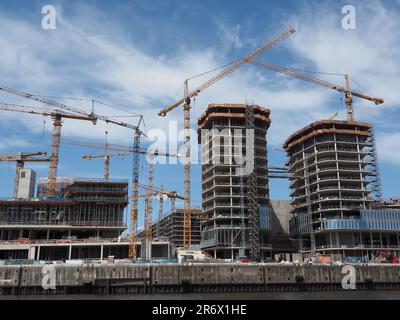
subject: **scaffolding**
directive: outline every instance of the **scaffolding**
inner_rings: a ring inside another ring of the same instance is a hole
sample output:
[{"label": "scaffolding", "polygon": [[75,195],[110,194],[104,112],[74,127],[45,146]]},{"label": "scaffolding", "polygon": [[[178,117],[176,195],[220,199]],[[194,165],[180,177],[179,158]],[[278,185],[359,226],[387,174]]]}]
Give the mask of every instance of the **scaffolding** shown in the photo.
[{"label": "scaffolding", "polygon": [[[103,236],[112,237],[118,237],[122,231],[126,229],[124,222],[124,212],[128,202],[128,182],[98,182],[91,180],[74,181],[67,179],[58,179],[58,188],[59,197],[51,198],[37,198],[21,200],[15,200],[0,199],[0,227],[3,240],[8,240],[19,237],[19,233],[11,232],[10,226],[18,225],[20,230],[27,231],[30,239],[39,239],[48,237],[45,233],[49,230],[56,230],[59,237],[70,234],[71,229],[84,231],[85,230],[92,230],[91,235],[100,235],[100,229]],[[46,193],[47,181],[41,181],[42,192]]]},{"label": "scaffolding", "polygon": [[373,128],[372,127],[369,131],[370,135],[369,139],[371,143],[370,151],[372,159],[372,169],[371,171],[373,175],[372,186],[372,195],[374,199],[374,203],[373,206],[375,207],[379,206],[382,201],[383,197],[382,192],[381,180],[379,167],[378,158],[377,148],[376,144],[375,133]]},{"label": "scaffolding", "polygon": [[[259,220],[258,204],[257,183],[257,172],[254,166],[251,173],[249,173],[247,181],[247,202],[248,216],[249,238],[249,253],[250,257],[254,258],[258,258],[260,255],[260,243]],[[245,112],[245,118],[246,140],[251,133],[254,137],[254,130],[255,125],[254,120],[254,105],[246,105]],[[254,163],[255,156],[254,149],[254,145],[246,149],[248,159],[254,159],[252,160]]]}]

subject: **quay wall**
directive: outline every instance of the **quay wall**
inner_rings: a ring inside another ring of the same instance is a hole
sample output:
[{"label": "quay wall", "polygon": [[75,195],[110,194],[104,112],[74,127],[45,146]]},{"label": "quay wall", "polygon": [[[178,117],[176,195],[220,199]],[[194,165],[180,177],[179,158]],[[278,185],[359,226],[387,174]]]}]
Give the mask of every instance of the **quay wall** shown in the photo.
[{"label": "quay wall", "polygon": [[[124,294],[175,293],[198,292],[239,292],[336,290],[342,290],[342,280],[345,275],[341,266],[329,265],[304,265],[250,264],[243,265],[233,264],[197,264],[112,264],[73,266],[67,265],[52,265],[48,285],[54,284],[53,288],[47,289],[43,288],[43,273],[49,266],[33,265],[9,266],[0,266],[0,295],[17,294],[58,294],[81,293],[109,294],[113,293]],[[354,265],[356,289],[362,290],[373,289],[386,289],[400,290],[400,265]]]}]

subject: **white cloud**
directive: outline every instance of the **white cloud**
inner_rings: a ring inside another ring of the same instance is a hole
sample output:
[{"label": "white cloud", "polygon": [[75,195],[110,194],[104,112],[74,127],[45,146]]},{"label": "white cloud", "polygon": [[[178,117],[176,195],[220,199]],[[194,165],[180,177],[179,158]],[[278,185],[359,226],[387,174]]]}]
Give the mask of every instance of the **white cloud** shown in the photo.
[{"label": "white cloud", "polygon": [[232,25],[226,23],[220,19],[215,19],[218,31],[226,48],[228,49],[232,47],[235,48],[242,48],[244,44],[240,36],[241,25],[240,24]]},{"label": "white cloud", "polygon": [[398,166],[400,166],[400,153],[396,151],[399,150],[400,144],[400,132],[394,132],[390,133],[386,132],[381,132],[383,133],[378,134],[376,139],[377,143],[378,154],[379,160],[382,160]]},{"label": "white cloud", "polygon": [[[89,99],[95,98],[144,115],[147,128],[168,128],[168,120],[177,120],[182,129],[182,112],[175,110],[165,118],[158,118],[157,111],[182,96],[182,80],[227,63],[226,47],[243,48],[244,41],[240,36],[240,25],[231,25],[222,21],[216,27],[224,47],[182,49],[178,43],[176,55],[165,55],[161,48],[158,55],[148,53],[129,38],[128,31],[116,22],[104,23],[106,16],[90,7],[80,5],[75,15],[66,17],[60,7],[57,30],[45,31],[33,26],[30,22],[7,18],[4,14],[0,14],[0,27],[3,44],[0,48],[0,67],[3,84],[40,94],[82,97]],[[357,7],[359,17],[366,16],[369,20],[359,22],[357,32],[345,31],[340,26],[340,11],[336,12],[327,7],[311,15],[302,12],[288,19],[289,24],[295,24],[298,31],[285,42],[289,53],[295,58],[292,65],[288,62],[285,66],[311,68],[321,71],[348,72],[352,78],[360,82],[367,93],[383,97],[387,101],[381,109],[375,109],[372,103],[355,100],[356,117],[365,120],[382,121],[386,108],[395,108],[399,102],[399,44],[396,37],[400,19],[398,12],[389,11],[381,4]],[[194,127],[198,117],[208,103],[240,102],[253,101],[271,109],[272,124],[267,138],[272,145],[280,145],[289,134],[314,120],[329,116],[340,109],[340,117],[344,118],[342,107],[335,92],[251,66],[247,66],[200,94],[193,105],[192,120]],[[132,133],[124,128],[99,123],[95,127],[86,122],[66,120],[63,126],[63,137],[104,140],[104,131],[109,130],[111,142],[131,143]],[[22,122],[26,128],[39,135],[43,126],[41,117],[10,114],[0,119],[2,126],[5,121],[13,120]],[[98,105],[95,112],[108,115],[120,115],[122,111]],[[65,100],[66,103],[90,110],[90,103]],[[189,82],[192,89],[206,79],[208,75]],[[334,82],[343,83],[339,78],[328,78]],[[51,131],[51,125],[46,125],[47,132]],[[20,103],[29,104],[25,101],[16,100]],[[126,117],[120,121],[130,121]]]}]

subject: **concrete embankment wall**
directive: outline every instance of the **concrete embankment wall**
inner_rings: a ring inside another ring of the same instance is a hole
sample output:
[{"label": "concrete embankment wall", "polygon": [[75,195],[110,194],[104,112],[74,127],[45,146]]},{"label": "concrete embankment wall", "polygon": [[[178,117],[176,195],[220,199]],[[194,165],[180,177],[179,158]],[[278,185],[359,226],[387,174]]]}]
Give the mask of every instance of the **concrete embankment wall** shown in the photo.
[{"label": "concrete embankment wall", "polygon": [[[47,293],[51,294],[86,293],[158,293],[203,292],[290,291],[313,290],[342,290],[342,280],[344,276],[341,266],[318,265],[310,266],[278,265],[267,264],[249,265],[226,264],[162,265],[111,265],[95,265],[77,266],[55,265],[54,269],[50,271],[49,286],[55,279],[55,289],[43,289],[43,266],[0,266],[0,294],[36,294]],[[400,267],[392,265],[366,266],[355,266],[356,274],[356,289],[400,289]]]}]

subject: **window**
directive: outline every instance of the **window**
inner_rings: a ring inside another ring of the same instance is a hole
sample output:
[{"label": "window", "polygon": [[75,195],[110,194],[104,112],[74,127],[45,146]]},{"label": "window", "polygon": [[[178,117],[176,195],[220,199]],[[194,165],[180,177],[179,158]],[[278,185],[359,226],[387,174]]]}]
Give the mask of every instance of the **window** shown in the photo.
[{"label": "window", "polygon": [[26,172],[24,171],[22,172],[21,173],[21,178],[25,178],[26,176]]}]

